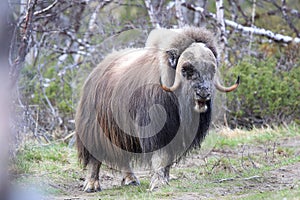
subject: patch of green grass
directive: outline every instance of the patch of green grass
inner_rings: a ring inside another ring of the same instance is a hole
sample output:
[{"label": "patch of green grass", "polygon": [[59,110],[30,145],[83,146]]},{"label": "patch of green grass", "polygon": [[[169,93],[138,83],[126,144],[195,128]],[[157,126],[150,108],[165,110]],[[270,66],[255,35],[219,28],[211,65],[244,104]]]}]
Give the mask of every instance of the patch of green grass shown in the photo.
[{"label": "patch of green grass", "polygon": [[[243,195],[240,197],[244,200],[255,200],[274,199],[279,199],[294,200],[299,199],[300,195],[300,191],[299,188],[295,188],[291,189],[287,189],[271,191],[259,192],[254,192],[250,193],[247,195]],[[233,197],[228,197],[225,199],[230,199]]]},{"label": "patch of green grass", "polygon": [[[16,165],[16,169],[18,174],[24,174],[31,173],[36,170],[42,170],[44,169],[51,172],[51,171],[60,169],[60,167],[65,166],[70,164],[70,158],[73,163],[76,158],[75,151],[67,147],[66,144],[60,143],[52,143],[54,144],[47,145],[27,144],[22,148],[18,151],[17,156],[15,161]],[[55,163],[58,165],[53,165]]]},{"label": "patch of green grass", "polygon": [[[271,181],[271,177],[265,176],[269,171],[273,171],[285,166],[298,163],[300,162],[300,155],[290,153],[285,156],[278,156],[270,162],[265,156],[263,152],[261,154],[251,155],[251,159],[245,156],[243,161],[241,157],[210,157],[206,158],[206,162],[204,166],[192,167],[187,169],[183,168],[178,169],[174,168],[171,172],[176,176],[181,177],[180,180],[172,181],[170,182],[173,189],[175,184],[178,186],[176,191],[177,195],[189,192],[196,193],[200,191],[204,193],[208,191],[216,195],[211,198],[213,199],[218,198],[219,194],[214,191],[214,188],[244,188],[236,194],[240,195],[253,193],[252,189],[247,189],[248,185],[262,184]],[[285,148],[285,151],[290,152],[294,152],[292,148]],[[298,193],[294,192],[289,196],[293,197]],[[282,194],[278,190],[278,195]],[[251,162],[255,162],[254,166]],[[259,196],[261,193],[257,193]],[[263,194],[262,197],[266,197]],[[253,199],[255,199],[254,195]]]},{"label": "patch of green grass", "polygon": [[155,197],[155,193],[152,193],[147,191],[149,183],[148,181],[142,179],[141,181],[141,185],[139,186],[126,186],[120,187],[122,186],[114,187],[111,189],[102,190],[101,192],[93,194],[94,199],[152,199]]},{"label": "patch of green grass", "polygon": [[262,128],[260,129],[255,128],[251,130],[233,129],[222,128],[211,131],[210,135],[207,136],[207,140],[204,141],[204,149],[206,142],[215,143],[216,147],[222,148],[226,146],[231,147],[236,147],[240,145],[247,144],[263,144],[270,141],[277,141],[279,138],[300,136],[300,127],[296,124],[292,124],[292,125],[285,127]]},{"label": "patch of green grass", "polygon": [[[17,183],[27,185],[33,185],[42,192],[52,194],[59,194],[63,192],[59,187],[54,187],[57,185],[64,182],[73,181],[79,178],[78,172],[80,169],[79,165],[77,162],[76,153],[75,149],[68,148],[66,144],[58,142],[47,145],[42,145],[31,143],[26,144],[20,148],[14,161],[11,167],[11,172],[17,177]],[[50,184],[54,186],[52,187],[46,186]]]},{"label": "patch of green grass", "polygon": [[[300,193],[295,188],[290,194],[285,189],[274,192],[265,191],[261,192],[247,186],[251,185],[262,184],[270,178],[266,174],[270,171],[278,170],[280,167],[300,163],[299,147],[295,146],[273,146],[274,142],[288,138],[290,139],[294,137],[299,139],[299,128],[293,125],[288,127],[272,129],[268,128],[262,129],[255,129],[250,131],[244,130],[236,130],[232,131],[228,130],[214,131],[208,136],[204,142],[201,150],[195,150],[191,152],[190,156],[195,156],[194,163],[190,160],[189,166],[177,167],[176,166],[171,169],[171,177],[176,177],[170,181],[170,185],[164,186],[153,192],[147,191],[150,181],[150,177],[140,178],[141,185],[137,187],[127,186],[123,187],[119,186],[115,186],[109,189],[104,189],[99,193],[87,194],[83,193],[87,199],[170,199],[191,194],[198,196],[204,194],[212,199],[238,197],[249,199],[262,199],[270,196],[276,198],[286,197],[291,198]],[[49,145],[28,144],[19,150],[16,160],[14,168],[19,177],[17,181],[24,184],[31,183],[38,185],[46,195],[63,196],[73,196],[70,192],[75,190],[80,194],[78,186],[82,182],[78,179],[85,174],[79,165],[76,156],[76,150],[73,148],[68,148],[66,144],[57,142]],[[224,196],[220,195],[226,191],[230,191],[234,187],[236,191]],[[207,151],[207,157],[197,156],[203,151]],[[245,148],[242,154],[243,146],[249,147],[250,149]],[[102,171],[110,170],[104,167]]]}]

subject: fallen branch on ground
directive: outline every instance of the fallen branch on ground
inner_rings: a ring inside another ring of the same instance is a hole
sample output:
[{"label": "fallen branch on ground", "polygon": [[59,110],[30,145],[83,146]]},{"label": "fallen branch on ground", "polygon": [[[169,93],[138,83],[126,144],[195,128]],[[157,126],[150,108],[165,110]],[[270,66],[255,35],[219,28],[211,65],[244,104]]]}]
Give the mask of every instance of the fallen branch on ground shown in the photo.
[{"label": "fallen branch on ground", "polygon": [[263,177],[257,175],[253,176],[244,178],[228,178],[220,179],[213,182],[216,183],[220,183],[229,181],[240,180],[246,180],[246,181],[250,180],[263,178]]}]

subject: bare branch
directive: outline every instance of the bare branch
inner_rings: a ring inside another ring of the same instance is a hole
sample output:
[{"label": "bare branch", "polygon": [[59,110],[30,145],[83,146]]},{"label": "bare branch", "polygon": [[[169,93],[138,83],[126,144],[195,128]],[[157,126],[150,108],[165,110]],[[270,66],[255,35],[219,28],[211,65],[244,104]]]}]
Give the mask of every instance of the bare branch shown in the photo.
[{"label": "bare branch", "polygon": [[45,8],[39,11],[35,11],[34,14],[36,16],[44,13],[52,9],[58,2],[58,0],[55,0],[54,2]]},{"label": "bare branch", "polygon": [[184,2],[183,4],[182,2],[182,6],[183,6],[193,11],[196,11],[202,13],[206,10],[205,9],[199,6],[195,6],[194,4]]},{"label": "bare branch", "polygon": [[[244,26],[235,22],[230,20],[224,19],[224,21],[226,25],[231,27],[238,31],[249,34],[249,33],[253,32],[253,34],[263,36],[268,38],[276,42],[285,43],[290,43],[292,42],[296,43],[300,43],[300,38],[298,37],[293,38],[293,37],[280,34],[274,33],[270,30],[262,29],[264,28],[259,28],[254,26],[252,27]],[[213,19],[216,20],[216,15],[214,14],[209,12],[205,12],[205,11],[202,7],[196,6],[195,6],[192,4],[183,3],[182,5],[191,10],[205,14],[205,16]]]},{"label": "bare branch", "polygon": [[220,183],[224,182],[233,181],[236,179],[234,178],[222,178],[224,179],[220,179],[213,182],[216,183]]},{"label": "bare branch", "polygon": [[105,0],[107,1],[100,2],[96,7],[90,18],[88,26],[88,29],[84,36],[83,40],[85,41],[83,42],[87,42],[90,37],[92,36],[95,29],[95,26],[98,14],[99,14],[100,9],[101,9],[108,4],[112,2],[111,0]]},{"label": "bare branch", "polygon": [[291,29],[296,33],[297,37],[300,37],[300,35],[299,31],[294,25],[287,14],[287,12],[286,1],[284,0],[282,0],[282,6],[281,8],[282,14],[285,20],[288,24]]},{"label": "bare branch", "polygon": [[179,27],[183,27],[185,25],[183,16],[181,6],[182,3],[181,0],[176,0],[175,2],[176,16]]},{"label": "bare branch", "polygon": [[240,5],[239,1],[237,0],[233,0],[233,2],[236,6],[238,10],[242,15],[246,22],[247,24],[248,20],[248,17],[247,16],[244,12]]},{"label": "bare branch", "polygon": [[298,10],[294,9],[287,9],[287,11],[289,11],[291,15],[295,16],[299,18],[300,18],[300,12]]},{"label": "bare branch", "polygon": [[221,51],[225,50],[225,46],[227,43],[226,32],[224,20],[224,13],[223,0],[216,0],[216,17],[218,25],[220,38],[221,46]]},{"label": "bare branch", "polygon": [[152,26],[156,28],[160,28],[161,27],[154,13],[154,10],[152,4],[151,5],[151,0],[144,0],[145,5],[147,9],[148,14],[150,18],[150,20],[152,24]]},{"label": "bare branch", "polygon": [[[251,26],[253,29],[255,20],[256,6],[256,0],[253,0],[252,10],[251,21]],[[251,48],[253,39],[253,31],[251,31],[250,34],[249,50],[250,52]]]},{"label": "bare branch", "polygon": [[230,20],[225,20],[225,24],[235,29],[244,33],[249,33],[253,32],[253,34],[258,35],[264,36],[277,42],[288,43],[292,42],[299,43],[300,43],[300,38],[298,37],[292,38],[294,37],[286,36],[281,34],[273,33],[272,31],[261,28],[255,27],[247,27],[237,23]]},{"label": "bare branch", "polygon": [[[296,17],[299,18],[300,18],[300,13],[299,11],[295,9],[291,9],[286,6],[286,3],[284,3],[286,8],[285,7],[285,12],[287,12],[291,14],[291,15]],[[278,5],[276,0],[267,0],[268,2],[272,2],[272,3],[278,10],[282,12],[282,5]]]},{"label": "bare branch", "polygon": [[248,180],[259,179],[263,178],[263,177],[256,175],[253,176],[244,178],[242,179],[244,180]]},{"label": "bare branch", "polygon": [[263,178],[263,177],[256,175],[253,176],[244,178],[232,178],[234,177],[229,178],[225,178],[214,181],[214,183],[219,183],[238,180],[243,180],[247,181],[255,179],[259,179]]}]

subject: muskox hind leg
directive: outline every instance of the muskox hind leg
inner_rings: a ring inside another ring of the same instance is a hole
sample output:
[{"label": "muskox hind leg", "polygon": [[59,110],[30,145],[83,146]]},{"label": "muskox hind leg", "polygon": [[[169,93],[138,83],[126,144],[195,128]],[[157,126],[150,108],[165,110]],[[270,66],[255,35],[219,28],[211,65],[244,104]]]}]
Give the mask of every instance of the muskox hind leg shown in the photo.
[{"label": "muskox hind leg", "polygon": [[121,184],[122,186],[127,185],[131,185],[136,186],[140,185],[140,183],[138,179],[133,172],[129,171],[129,172],[127,171],[125,172],[124,173],[123,178]]},{"label": "muskox hind leg", "polygon": [[97,192],[101,191],[100,183],[99,178],[99,173],[101,164],[102,163],[95,159],[91,159],[88,164],[87,166],[88,170],[87,175],[83,188],[84,191],[89,193],[92,192]]},{"label": "muskox hind leg", "polygon": [[171,166],[172,165],[168,165],[168,166],[161,168],[155,171],[151,179],[150,186],[149,185],[149,190],[152,191],[157,188],[162,186],[163,185],[169,184],[169,174]]}]

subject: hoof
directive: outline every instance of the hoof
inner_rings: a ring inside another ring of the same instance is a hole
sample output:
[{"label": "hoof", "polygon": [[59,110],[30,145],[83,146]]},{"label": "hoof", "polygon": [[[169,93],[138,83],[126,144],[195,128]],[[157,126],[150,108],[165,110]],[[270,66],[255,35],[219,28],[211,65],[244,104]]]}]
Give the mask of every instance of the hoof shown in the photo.
[{"label": "hoof", "polygon": [[155,173],[151,179],[151,180],[148,191],[153,191],[158,188],[162,187],[164,185],[169,185],[168,178],[169,177],[166,177],[159,173]]},{"label": "hoof", "polygon": [[99,180],[94,181],[92,180],[87,180],[84,185],[83,190],[84,191],[88,193],[99,192],[101,191],[100,183]]},{"label": "hoof", "polygon": [[132,186],[136,186],[140,185],[140,183],[136,176],[133,174],[129,174],[125,176],[122,181],[121,184],[122,186],[126,185],[124,186],[128,185]]},{"label": "hoof", "polygon": [[139,186],[140,184],[141,183],[137,180],[133,181],[132,181],[127,184],[127,185],[134,186]]},{"label": "hoof", "polygon": [[89,188],[85,190],[84,191],[88,193],[100,192],[101,190],[101,188],[99,188],[93,189]]}]

